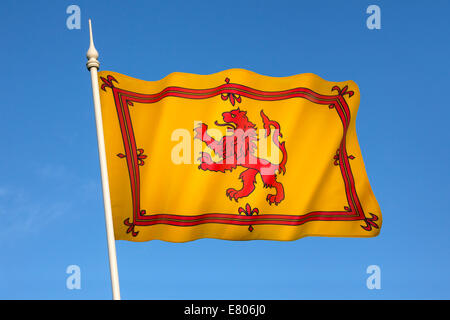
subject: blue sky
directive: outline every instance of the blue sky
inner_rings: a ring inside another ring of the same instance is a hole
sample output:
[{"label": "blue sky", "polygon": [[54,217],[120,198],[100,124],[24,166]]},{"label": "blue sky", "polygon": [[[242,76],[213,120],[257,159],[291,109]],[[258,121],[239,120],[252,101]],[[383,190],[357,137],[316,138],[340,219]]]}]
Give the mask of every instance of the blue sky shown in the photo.
[{"label": "blue sky", "polygon": [[[283,76],[311,72],[331,81],[355,80],[361,90],[361,102],[357,120],[357,132],[369,178],[383,213],[384,225],[377,238],[306,238],[291,242],[260,241],[238,242],[206,239],[180,244],[157,241],[138,243],[117,241],[117,250],[122,299],[450,299],[450,268],[449,102],[444,98],[448,92],[450,44],[448,40],[450,26],[448,1],[296,1],[4,1],[0,3],[1,64],[0,170],[0,299],[111,299],[111,292],[96,136],[90,77],[85,67],[88,39],[87,18],[93,18],[94,35],[102,70],[111,70],[145,80],[157,80],[174,71],[208,74],[231,68],[243,68],[269,76]],[[67,290],[66,285],[66,267],[73,264],[81,267],[81,290]],[[366,286],[366,267],[374,264],[381,267],[381,290],[368,290]],[[66,9],[71,3],[81,7],[81,30],[68,30]],[[366,9],[372,3],[381,7],[381,30],[368,30]]]}]

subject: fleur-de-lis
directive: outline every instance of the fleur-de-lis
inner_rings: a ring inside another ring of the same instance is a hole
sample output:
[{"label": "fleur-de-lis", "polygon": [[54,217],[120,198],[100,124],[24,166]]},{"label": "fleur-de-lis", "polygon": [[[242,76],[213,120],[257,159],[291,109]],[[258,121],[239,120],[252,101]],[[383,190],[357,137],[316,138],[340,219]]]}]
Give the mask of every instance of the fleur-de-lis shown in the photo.
[{"label": "fleur-de-lis", "polygon": [[137,149],[137,157],[138,165],[140,166],[144,165],[145,162],[144,161],[147,157],[148,156],[144,154],[144,149]]},{"label": "fleur-de-lis", "polygon": [[336,153],[333,158],[334,160],[334,165],[337,166],[339,165],[339,154],[340,150],[338,149],[336,152]]},{"label": "fleur-de-lis", "polygon": [[105,87],[114,88],[113,81],[117,83],[119,82],[113,77],[114,76],[108,75],[106,79],[104,77],[100,77],[103,82],[102,86],[101,87],[102,90],[106,91]]},{"label": "fleur-de-lis", "polygon": [[252,216],[254,214],[258,215],[259,213],[259,212],[258,208],[251,209],[251,206],[247,203],[244,210],[244,208],[239,208],[239,214],[243,213],[248,216]]},{"label": "fleur-de-lis", "polygon": [[[233,93],[229,92],[231,93],[222,93],[221,96],[222,100],[224,100],[225,101],[229,99],[229,100],[233,107],[235,105],[235,101],[238,101],[236,102],[241,103],[241,96],[238,94]],[[231,79],[227,78],[226,77],[225,82],[228,84],[230,80]]]},{"label": "fleur-de-lis", "polygon": [[332,88],[332,92],[333,91],[337,90],[340,96],[349,95],[347,96],[352,97],[354,95],[354,91],[346,91],[348,90],[348,86],[347,85],[341,89],[337,86],[335,86]]},{"label": "fleur-de-lis", "polygon": [[[240,207],[238,211],[240,216],[241,213],[243,213],[247,216],[251,216],[255,214],[258,215],[259,213],[259,209],[257,208],[252,209],[250,205],[247,203],[244,210],[244,208]],[[249,225],[248,229],[251,233],[254,229],[252,225]]]},{"label": "fleur-de-lis", "polygon": [[[334,165],[337,166],[339,165],[339,150],[340,152],[339,148],[336,152],[336,153],[333,158],[334,160]],[[352,160],[356,158],[354,157],[356,156],[350,155],[349,154],[348,159]]]},{"label": "fleur-de-lis", "polygon": [[371,231],[373,227],[378,229],[379,228],[378,224],[373,221],[378,221],[378,217],[375,214],[369,213],[372,216],[369,218],[367,217],[363,220],[366,222],[366,226],[361,225],[362,228],[367,231]]},{"label": "fleur-de-lis", "polygon": [[129,227],[128,228],[126,232],[129,233],[131,232],[132,236],[135,237],[138,235],[139,231],[135,231],[135,226],[134,222],[130,222],[130,220],[131,219],[127,218],[124,220],[124,224]]},{"label": "fleur-de-lis", "polygon": [[[137,149],[137,161],[139,166],[141,166],[145,164],[144,159],[148,158],[146,157],[148,156],[144,154],[144,149]],[[127,154],[119,153],[116,155],[120,158],[125,158]]]}]

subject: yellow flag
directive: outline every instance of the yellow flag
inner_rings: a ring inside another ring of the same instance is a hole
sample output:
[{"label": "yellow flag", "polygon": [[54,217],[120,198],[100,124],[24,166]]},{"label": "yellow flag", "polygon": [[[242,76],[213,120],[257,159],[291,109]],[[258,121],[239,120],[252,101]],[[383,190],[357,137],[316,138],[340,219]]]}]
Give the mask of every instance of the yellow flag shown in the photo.
[{"label": "yellow flag", "polygon": [[142,81],[110,71],[99,72],[100,93],[115,237],[119,240],[144,241],[156,239],[174,242],[183,242],[203,238],[212,238],[232,240],[294,240],[306,236],[371,237],[378,235],[382,222],[380,209],[369,184],[355,130],[355,121],[360,99],[357,85],[353,81],[329,82],[311,73],[279,78],[265,76],[241,69],[232,69],[209,75],[173,73],[158,81]]}]

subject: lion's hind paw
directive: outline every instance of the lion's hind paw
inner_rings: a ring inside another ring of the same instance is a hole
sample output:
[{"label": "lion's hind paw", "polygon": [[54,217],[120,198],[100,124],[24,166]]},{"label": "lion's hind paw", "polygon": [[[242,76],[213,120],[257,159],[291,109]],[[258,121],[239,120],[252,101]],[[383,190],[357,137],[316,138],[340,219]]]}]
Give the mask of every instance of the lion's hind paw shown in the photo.
[{"label": "lion's hind paw", "polygon": [[272,205],[274,203],[276,205],[278,205],[280,203],[282,199],[276,199],[278,198],[277,195],[268,194],[266,198],[267,202],[268,200],[269,205]]},{"label": "lion's hind paw", "polygon": [[239,198],[237,195],[238,191],[232,188],[228,188],[226,192],[227,198],[228,196],[230,200],[234,200],[233,199],[237,202],[238,202],[238,198]]}]

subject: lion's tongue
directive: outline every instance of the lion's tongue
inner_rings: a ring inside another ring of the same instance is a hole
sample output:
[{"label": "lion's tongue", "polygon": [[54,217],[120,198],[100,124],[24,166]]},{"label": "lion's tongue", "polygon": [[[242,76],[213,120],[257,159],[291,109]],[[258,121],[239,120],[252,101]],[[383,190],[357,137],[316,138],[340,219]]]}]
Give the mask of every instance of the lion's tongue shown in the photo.
[{"label": "lion's tongue", "polygon": [[218,123],[216,120],[215,123],[217,126],[225,126],[229,128],[233,128],[231,129],[235,130],[235,128],[234,124],[228,123],[222,123],[224,124]]}]

